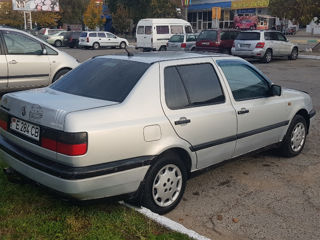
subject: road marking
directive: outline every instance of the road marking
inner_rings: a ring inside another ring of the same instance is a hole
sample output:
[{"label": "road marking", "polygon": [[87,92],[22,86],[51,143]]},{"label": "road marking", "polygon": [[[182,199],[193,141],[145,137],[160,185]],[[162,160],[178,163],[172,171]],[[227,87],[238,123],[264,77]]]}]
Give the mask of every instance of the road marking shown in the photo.
[{"label": "road marking", "polygon": [[179,223],[176,222],[168,218],[155,213],[146,208],[142,207],[139,208],[123,202],[124,201],[120,201],[119,203],[128,207],[140,213],[159,224],[169,229],[186,235],[190,237],[191,238],[198,240],[210,240],[210,239],[204,236],[203,236],[192,230],[188,229]]}]

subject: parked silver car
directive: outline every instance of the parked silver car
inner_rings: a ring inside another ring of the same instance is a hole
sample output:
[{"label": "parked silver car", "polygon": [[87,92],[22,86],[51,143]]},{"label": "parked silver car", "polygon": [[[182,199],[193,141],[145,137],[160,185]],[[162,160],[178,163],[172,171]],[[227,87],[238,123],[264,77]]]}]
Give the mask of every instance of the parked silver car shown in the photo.
[{"label": "parked silver car", "polygon": [[280,32],[276,31],[262,31],[257,30],[255,31],[246,31],[239,34],[234,42],[233,46],[231,50],[232,54],[236,56],[245,57],[257,58],[262,60],[263,62],[268,63],[272,60],[273,57],[287,57],[291,60],[296,60],[298,57],[298,46],[288,41],[286,37]]},{"label": "parked silver car", "polygon": [[178,35],[173,35],[169,40],[167,44],[167,50],[170,51],[194,51],[196,46],[196,42],[198,34],[176,34]]},{"label": "parked silver car", "polygon": [[77,60],[71,56],[51,46],[47,43],[25,32],[14,29],[0,27],[0,92],[39,87],[48,85],[55,81],[72,69],[78,66]]},{"label": "parked silver car", "polygon": [[306,93],[295,90],[283,89],[279,86],[275,85],[251,64],[239,58],[225,55],[212,55],[178,52],[139,54],[135,56],[110,56],[96,57],[82,64],[49,87],[41,89],[10,93],[3,96],[0,111],[0,147],[3,158],[12,169],[43,185],[78,199],[93,199],[128,194],[137,199],[142,199],[142,204],[155,212],[163,214],[173,209],[181,199],[190,173],[267,146],[275,144],[286,157],[296,156],[301,152],[305,144],[310,125],[310,120],[315,114],[310,96]]}]

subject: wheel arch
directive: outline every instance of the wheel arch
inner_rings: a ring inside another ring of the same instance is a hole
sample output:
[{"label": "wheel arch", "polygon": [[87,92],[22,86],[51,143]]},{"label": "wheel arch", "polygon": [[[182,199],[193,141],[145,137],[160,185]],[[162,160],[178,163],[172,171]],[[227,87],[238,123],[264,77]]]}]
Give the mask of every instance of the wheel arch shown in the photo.
[{"label": "wheel arch", "polygon": [[51,79],[51,83],[53,83],[53,81],[57,75],[57,74],[63,70],[67,70],[70,71],[73,69],[69,67],[62,67],[64,68],[60,68],[56,71]]},{"label": "wheel arch", "polygon": [[307,110],[305,109],[301,109],[293,116],[300,115],[305,119],[307,126],[307,135],[309,132],[310,122],[310,118]]}]

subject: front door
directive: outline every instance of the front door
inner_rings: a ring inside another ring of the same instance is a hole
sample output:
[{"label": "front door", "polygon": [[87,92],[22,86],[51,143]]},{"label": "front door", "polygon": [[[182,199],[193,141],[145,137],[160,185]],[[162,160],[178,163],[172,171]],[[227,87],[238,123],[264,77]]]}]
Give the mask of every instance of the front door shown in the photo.
[{"label": "front door", "polygon": [[47,55],[43,55],[43,51],[41,43],[35,40],[24,34],[8,30],[3,31],[3,35],[6,46],[6,56],[8,64],[8,88],[21,88],[41,86],[48,85],[50,77],[50,66],[49,59]]},{"label": "front door", "polygon": [[162,93],[161,100],[165,114],[179,137],[183,139],[189,143],[191,151],[196,152],[198,160],[197,165],[198,169],[220,162],[231,157],[235,149],[236,121],[236,115],[229,99],[225,94],[225,88],[224,84],[220,82],[220,76],[216,69],[212,60],[209,58],[205,59],[190,60],[184,60],[172,62],[161,62],[160,67],[161,85]]},{"label": "front door", "polygon": [[108,42],[107,39],[106,34],[102,32],[98,32],[98,37],[100,46],[101,46],[103,47],[108,46]]},{"label": "front door", "polygon": [[236,150],[234,156],[238,156],[280,141],[281,135],[286,129],[289,122],[287,118],[289,111],[288,103],[282,100],[281,96],[270,96],[270,89],[271,83],[264,78],[256,69],[242,61],[226,61],[220,60],[218,63],[222,70],[230,87],[230,92],[233,97],[232,101],[237,114],[238,126]]},{"label": "front door", "polygon": [[119,46],[120,42],[119,44],[117,37],[113,34],[109,33],[107,33],[107,45],[110,46],[115,46],[113,47]]}]

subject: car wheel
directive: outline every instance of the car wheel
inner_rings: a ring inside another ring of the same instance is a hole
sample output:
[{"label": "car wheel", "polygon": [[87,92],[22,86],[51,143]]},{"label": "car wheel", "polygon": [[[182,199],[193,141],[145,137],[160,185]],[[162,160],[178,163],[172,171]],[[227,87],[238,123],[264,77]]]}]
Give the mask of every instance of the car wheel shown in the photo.
[{"label": "car wheel", "polygon": [[269,49],[268,48],[265,54],[262,59],[262,62],[266,63],[270,63],[272,59],[272,51]]},{"label": "car wheel", "polygon": [[300,115],[296,115],[292,120],[292,121],[288,129],[287,133],[279,150],[280,150],[281,155],[287,157],[292,157],[296,156],[301,153],[304,147],[306,139],[307,132],[306,121],[304,117]]},{"label": "car wheel", "polygon": [[143,205],[148,208],[152,211],[159,214],[164,214],[170,211],[175,208],[180,201],[183,195],[185,189],[187,178],[187,171],[185,166],[183,162],[177,154],[173,153],[168,153],[161,156],[154,165],[152,165],[145,179],[144,191],[143,192]]},{"label": "car wheel", "polygon": [[62,42],[60,40],[56,40],[54,44],[55,47],[61,47],[62,46]]},{"label": "car wheel", "polygon": [[71,70],[69,69],[63,69],[59,71],[58,71],[54,77],[52,81],[52,83],[56,81],[62,77]]},{"label": "car wheel", "polygon": [[94,50],[98,50],[100,48],[100,44],[97,42],[95,42],[92,47],[93,47]]},{"label": "car wheel", "polygon": [[196,50],[194,46],[193,48],[192,46],[191,51],[195,51]]},{"label": "car wheel", "polygon": [[166,46],[161,46],[159,50],[160,51],[166,51],[167,50]]},{"label": "car wheel", "polygon": [[293,49],[289,57],[288,56],[289,60],[296,60],[298,57],[298,52],[297,48],[293,48]]},{"label": "car wheel", "polygon": [[122,49],[126,48],[127,44],[125,42],[121,42],[119,47]]}]

